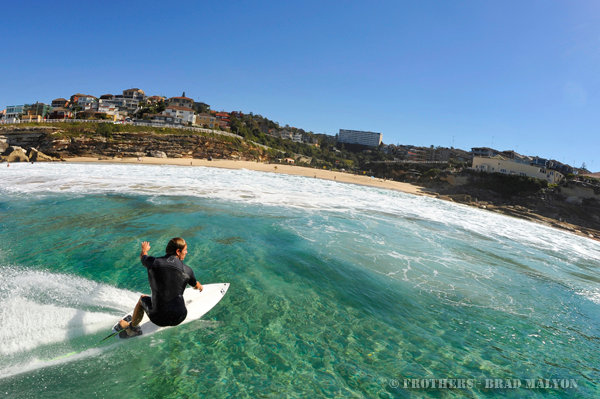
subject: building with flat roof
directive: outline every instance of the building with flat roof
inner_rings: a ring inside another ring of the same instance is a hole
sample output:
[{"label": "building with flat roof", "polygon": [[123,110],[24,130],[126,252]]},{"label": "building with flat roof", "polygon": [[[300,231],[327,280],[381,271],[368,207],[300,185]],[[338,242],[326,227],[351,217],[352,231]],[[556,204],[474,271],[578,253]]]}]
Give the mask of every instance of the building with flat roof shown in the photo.
[{"label": "building with flat roof", "polygon": [[526,176],[548,181],[550,183],[557,183],[563,179],[564,179],[564,175],[556,170],[550,169],[544,166],[541,167],[534,164],[526,164],[509,159],[507,159],[499,155],[492,157],[484,157],[474,156],[473,161],[472,168],[477,171],[489,173],[499,173],[513,175]]},{"label": "building with flat roof", "polygon": [[382,133],[371,132],[367,131],[350,130],[340,129],[338,137],[338,142],[350,144],[355,144],[372,147],[376,147],[380,145],[382,141]]}]

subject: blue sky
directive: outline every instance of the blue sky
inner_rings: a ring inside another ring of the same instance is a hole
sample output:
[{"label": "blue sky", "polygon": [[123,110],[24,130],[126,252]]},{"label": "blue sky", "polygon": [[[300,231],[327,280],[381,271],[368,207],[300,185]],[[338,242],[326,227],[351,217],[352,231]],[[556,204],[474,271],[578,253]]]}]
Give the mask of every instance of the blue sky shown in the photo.
[{"label": "blue sky", "polygon": [[600,5],[599,1],[537,1],[290,1],[154,2],[150,1],[96,2],[32,1],[3,4],[0,19],[0,110],[10,105],[46,101],[80,92],[97,96],[138,86],[149,95],[177,96],[183,93],[218,110],[253,112],[278,122],[318,133],[336,134],[340,128],[383,132],[383,143],[444,146],[467,149],[481,145],[555,159],[579,167],[584,162],[591,171],[600,171]]}]

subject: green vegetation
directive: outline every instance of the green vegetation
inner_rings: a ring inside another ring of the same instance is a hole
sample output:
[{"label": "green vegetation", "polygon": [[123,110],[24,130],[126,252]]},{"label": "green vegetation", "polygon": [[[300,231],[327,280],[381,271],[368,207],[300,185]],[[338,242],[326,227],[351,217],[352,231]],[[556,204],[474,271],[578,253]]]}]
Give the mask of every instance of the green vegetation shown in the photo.
[{"label": "green vegetation", "polygon": [[517,195],[522,196],[536,193],[543,189],[548,188],[548,181],[537,179],[529,177],[513,175],[508,175],[497,173],[487,174],[489,173],[470,172],[472,177],[471,181],[474,187],[482,188],[493,191],[505,198],[509,198]]},{"label": "green vegetation", "polygon": [[[392,158],[379,151],[370,149],[359,152],[348,149],[344,146],[337,147],[336,137],[332,136],[307,132],[302,129],[287,126],[281,127],[276,123],[259,115],[248,114],[238,116],[232,115],[230,125],[232,132],[241,136],[248,140],[264,145],[279,151],[279,158],[298,158],[298,164],[317,168],[336,169],[342,169],[359,173],[364,170],[370,162],[387,160]],[[292,134],[300,133],[308,143],[295,142],[291,140],[275,137],[283,131]]]},{"label": "green vegetation", "polygon": [[158,114],[165,110],[166,107],[164,102],[162,100],[161,102],[155,103],[148,103],[140,109],[134,114],[134,117],[142,119],[145,115],[154,114]]}]

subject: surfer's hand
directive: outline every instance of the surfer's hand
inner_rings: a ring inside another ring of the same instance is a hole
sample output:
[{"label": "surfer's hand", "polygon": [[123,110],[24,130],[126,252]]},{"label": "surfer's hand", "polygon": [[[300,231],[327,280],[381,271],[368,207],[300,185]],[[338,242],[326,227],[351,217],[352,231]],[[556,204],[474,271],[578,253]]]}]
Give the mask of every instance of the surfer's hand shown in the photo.
[{"label": "surfer's hand", "polygon": [[203,289],[203,287],[198,281],[196,285],[194,288],[200,291],[204,290]]},{"label": "surfer's hand", "polygon": [[149,242],[147,241],[143,241],[141,245],[142,254],[147,254],[150,248],[151,247]]}]

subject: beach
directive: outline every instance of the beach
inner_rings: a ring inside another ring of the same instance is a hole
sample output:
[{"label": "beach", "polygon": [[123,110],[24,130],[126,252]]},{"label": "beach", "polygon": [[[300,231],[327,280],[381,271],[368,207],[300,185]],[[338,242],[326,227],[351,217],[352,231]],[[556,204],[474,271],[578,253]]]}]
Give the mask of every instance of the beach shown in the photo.
[{"label": "beach", "polygon": [[219,159],[215,160],[184,158],[166,158],[144,157],[139,158],[131,157],[116,158],[96,157],[73,157],[64,159],[68,162],[81,162],[130,164],[169,165],[213,167],[228,169],[244,169],[263,172],[267,172],[309,177],[320,179],[368,186],[399,191],[410,194],[421,195],[429,195],[423,187],[407,183],[342,172],[298,166],[287,164],[270,164],[258,162],[235,160],[227,160]]}]

